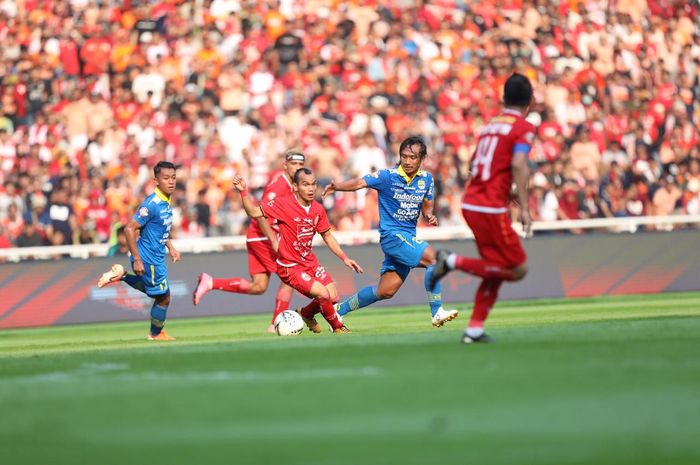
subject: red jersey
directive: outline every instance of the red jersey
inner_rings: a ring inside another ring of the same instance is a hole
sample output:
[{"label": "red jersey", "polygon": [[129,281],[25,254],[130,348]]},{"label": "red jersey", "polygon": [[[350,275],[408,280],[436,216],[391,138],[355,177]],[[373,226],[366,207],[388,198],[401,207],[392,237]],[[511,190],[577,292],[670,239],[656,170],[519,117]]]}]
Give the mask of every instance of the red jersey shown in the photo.
[{"label": "red jersey", "polygon": [[514,149],[518,148],[528,152],[533,142],[536,130],[532,124],[526,121],[518,111],[506,109],[499,115],[491,119],[481,130],[472,160],[471,180],[467,186],[462,200],[464,209],[492,213],[506,213],[513,180],[511,165]]},{"label": "red jersey", "polygon": [[303,206],[294,194],[273,199],[259,206],[267,219],[276,219],[280,230],[280,237],[277,264],[286,267],[301,265],[305,268],[318,266],[318,261],[312,250],[312,240],[316,233],[323,233],[331,229],[325,209],[318,202],[314,201],[307,207]]},{"label": "red jersey", "polygon": [[[284,172],[279,172],[271,181],[264,190],[260,204],[265,205],[270,201],[280,197],[288,196],[293,194],[292,184],[290,182]],[[246,236],[248,242],[261,241],[268,240],[262,231],[257,220],[252,220]],[[268,217],[268,222],[276,231],[277,227],[272,219]]]}]

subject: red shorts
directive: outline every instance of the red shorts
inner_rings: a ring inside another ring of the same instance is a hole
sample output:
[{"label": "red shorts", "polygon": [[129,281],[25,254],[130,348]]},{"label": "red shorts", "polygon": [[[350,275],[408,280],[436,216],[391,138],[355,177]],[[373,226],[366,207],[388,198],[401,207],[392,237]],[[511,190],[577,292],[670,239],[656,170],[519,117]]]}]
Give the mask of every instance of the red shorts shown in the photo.
[{"label": "red shorts", "polygon": [[310,293],[313,283],[317,281],[326,286],[334,282],[330,275],[323,266],[317,265],[314,267],[303,267],[300,265],[289,267],[278,265],[277,274],[284,283],[292,287],[300,293],[312,299]]},{"label": "red shorts", "polygon": [[481,257],[485,260],[506,268],[512,268],[524,264],[527,257],[519,237],[511,226],[511,220],[508,213],[491,214],[462,209],[463,216],[475,236],[477,247]]},{"label": "red shorts", "polygon": [[264,240],[262,241],[255,241],[246,243],[248,254],[248,262],[249,272],[251,276],[262,273],[271,274],[277,272],[277,262],[276,264],[277,255],[271,247],[269,240]]}]

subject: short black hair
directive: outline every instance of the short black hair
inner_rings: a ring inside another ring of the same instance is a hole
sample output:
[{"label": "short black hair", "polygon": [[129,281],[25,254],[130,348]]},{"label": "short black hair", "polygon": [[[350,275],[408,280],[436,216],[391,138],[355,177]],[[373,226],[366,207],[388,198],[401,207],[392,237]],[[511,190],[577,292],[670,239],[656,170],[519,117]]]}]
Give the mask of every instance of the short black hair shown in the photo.
[{"label": "short black hair", "polygon": [[422,159],[427,155],[427,146],[424,140],[421,136],[413,135],[415,136],[410,136],[403,140],[400,145],[399,152],[399,157],[406,147],[410,148],[415,145],[419,145],[419,154]]},{"label": "short black hair", "polygon": [[155,165],[153,169],[154,175],[155,176],[157,177],[160,172],[164,169],[170,169],[177,170],[178,166],[171,162],[165,161],[160,161]]},{"label": "short black hair", "polygon": [[297,170],[294,174],[293,179],[294,183],[297,184],[299,183],[299,179],[302,174],[310,175],[314,174],[312,170],[308,168],[304,167],[302,167]]},{"label": "short black hair", "polygon": [[518,73],[513,73],[507,80],[504,86],[504,102],[506,106],[526,107],[531,103],[533,95],[533,89],[532,85],[527,77]]}]

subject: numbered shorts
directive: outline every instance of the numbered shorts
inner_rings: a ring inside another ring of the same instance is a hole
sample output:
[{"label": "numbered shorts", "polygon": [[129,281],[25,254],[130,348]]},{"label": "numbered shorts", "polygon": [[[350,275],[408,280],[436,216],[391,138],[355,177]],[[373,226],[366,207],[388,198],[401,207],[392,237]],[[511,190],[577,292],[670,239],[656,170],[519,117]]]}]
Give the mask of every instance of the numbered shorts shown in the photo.
[{"label": "numbered shorts", "polygon": [[513,268],[526,262],[527,257],[519,237],[511,226],[511,220],[508,213],[493,214],[463,210],[463,216],[474,234],[478,250],[482,258],[505,268]]},{"label": "numbered shorts", "polygon": [[418,266],[425,250],[430,245],[426,242],[415,238],[415,236],[402,232],[393,232],[381,237],[380,241],[380,245],[385,255],[380,272],[382,275],[389,271],[395,271],[400,277],[404,281],[412,269]]},{"label": "numbered shorts", "polygon": [[[167,273],[167,269],[164,262],[160,264],[152,264],[142,260],[145,270],[144,274],[141,277],[145,287],[145,292],[148,296],[153,297],[163,295],[169,292],[169,287]],[[134,262],[133,257],[130,257],[131,265],[133,271]]]},{"label": "numbered shorts", "polygon": [[264,240],[262,241],[255,241],[246,243],[248,254],[248,262],[249,272],[251,276],[263,273],[269,274],[276,273],[278,264],[276,263],[277,255],[271,247],[269,240]]},{"label": "numbered shorts", "polygon": [[278,265],[277,273],[282,281],[307,297],[312,298],[310,293],[313,283],[317,281],[326,286],[334,282],[332,278],[323,266],[318,265],[314,267],[303,267],[300,265],[289,267]]}]

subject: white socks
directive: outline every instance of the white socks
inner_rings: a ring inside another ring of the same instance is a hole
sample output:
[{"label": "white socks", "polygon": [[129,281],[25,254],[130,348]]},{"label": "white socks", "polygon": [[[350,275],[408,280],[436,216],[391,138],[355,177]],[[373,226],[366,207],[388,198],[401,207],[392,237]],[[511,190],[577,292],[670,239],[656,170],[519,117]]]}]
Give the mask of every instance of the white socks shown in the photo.
[{"label": "white socks", "polygon": [[481,337],[484,333],[484,332],[483,328],[478,328],[468,327],[465,332],[469,337],[473,338],[477,338]]},{"label": "white socks", "polygon": [[456,265],[456,259],[457,255],[454,253],[452,253],[447,257],[446,262],[447,266],[450,270],[454,270]]}]

